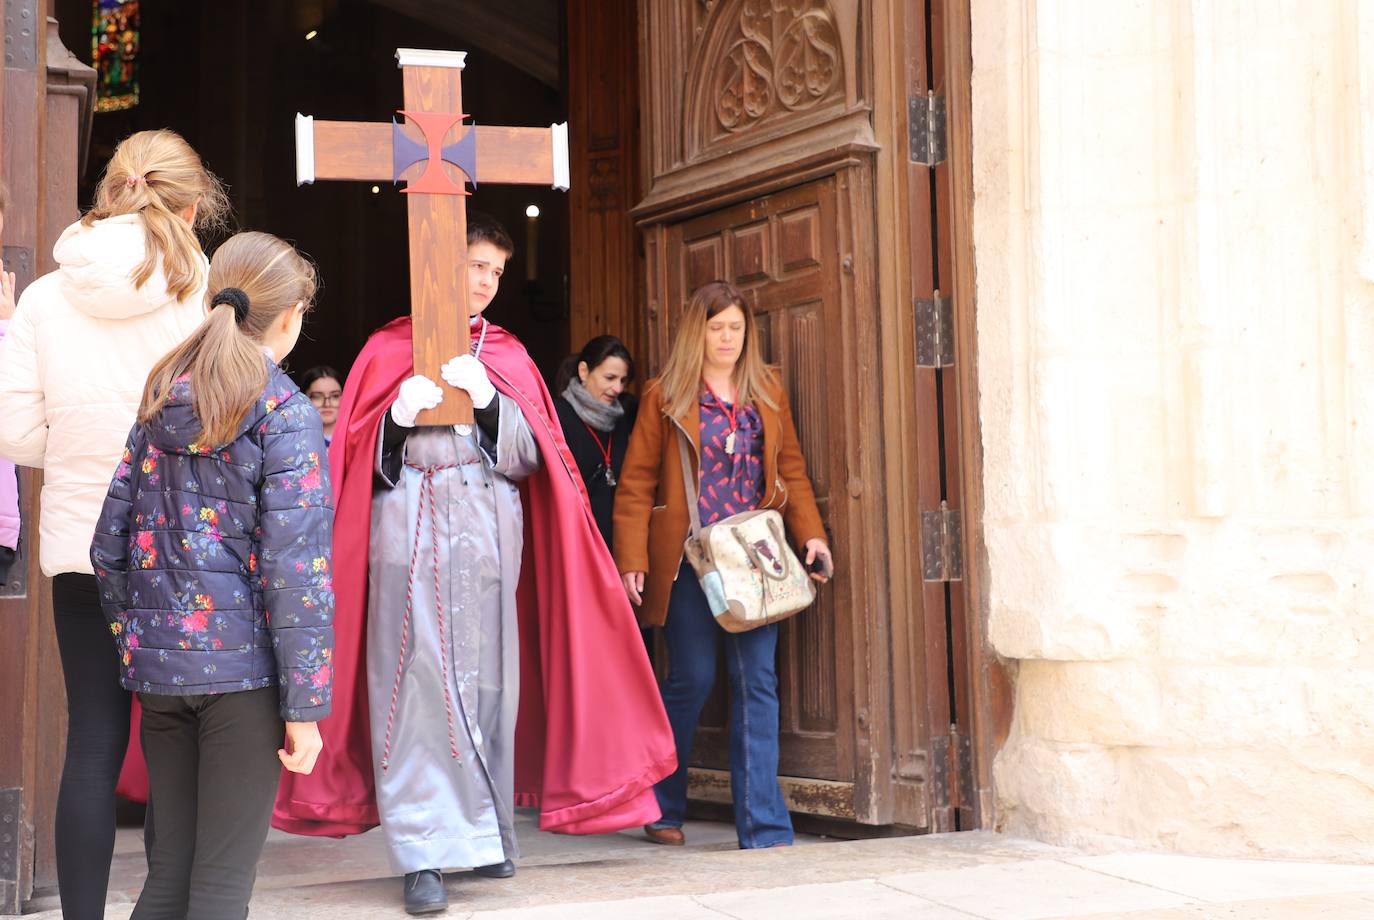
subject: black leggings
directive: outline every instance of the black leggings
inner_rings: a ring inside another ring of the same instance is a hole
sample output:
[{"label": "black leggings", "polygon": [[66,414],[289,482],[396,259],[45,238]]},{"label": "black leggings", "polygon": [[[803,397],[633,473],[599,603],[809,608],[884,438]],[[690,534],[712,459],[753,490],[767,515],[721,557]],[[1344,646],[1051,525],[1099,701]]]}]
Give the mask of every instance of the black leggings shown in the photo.
[{"label": "black leggings", "polygon": [[103,917],[115,836],[115,790],[129,738],[130,694],[120,684],[116,645],[103,617],[94,575],[60,574],[53,581],[54,620],[67,697],[68,721],[66,752],[56,811],[55,839],[59,890],[64,920],[99,920]]},{"label": "black leggings", "polygon": [[275,687],[211,695],[172,696],[139,694],[143,709],[141,733],[156,809],[151,820],[156,834],[150,855],[149,875],[130,920],[242,920],[246,914],[259,858],[266,838],[281,770],[276,750],[283,744],[284,726],[278,711],[279,689]]}]

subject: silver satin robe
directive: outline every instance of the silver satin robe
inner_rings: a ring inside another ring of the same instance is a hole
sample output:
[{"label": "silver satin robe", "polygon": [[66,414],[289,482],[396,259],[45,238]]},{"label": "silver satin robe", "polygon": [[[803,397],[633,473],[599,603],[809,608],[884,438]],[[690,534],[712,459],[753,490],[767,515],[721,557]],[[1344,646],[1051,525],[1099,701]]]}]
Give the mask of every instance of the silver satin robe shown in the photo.
[{"label": "silver satin robe", "polygon": [[398,873],[430,868],[466,868],[494,864],[518,854],[513,826],[514,740],[519,688],[516,597],[523,545],[523,510],[515,482],[532,474],[541,465],[537,444],[517,404],[501,393],[499,433],[494,444],[477,425],[466,437],[447,427],[416,428],[391,455],[384,455],[380,431],[376,464],[379,483],[373,499],[369,557],[370,573],[367,660],[373,763],[378,807],[392,867]]}]

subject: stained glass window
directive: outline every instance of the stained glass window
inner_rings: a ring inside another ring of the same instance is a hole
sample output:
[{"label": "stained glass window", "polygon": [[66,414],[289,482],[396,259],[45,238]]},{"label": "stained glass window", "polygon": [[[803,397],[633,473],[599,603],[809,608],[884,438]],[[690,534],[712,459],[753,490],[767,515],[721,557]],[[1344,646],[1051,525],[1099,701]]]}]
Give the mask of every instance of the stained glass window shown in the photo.
[{"label": "stained glass window", "polygon": [[136,106],[139,100],[138,61],[140,38],[140,23],[139,0],[93,0],[93,20],[92,53],[93,65],[97,72],[97,90],[96,111],[103,112],[122,110]]}]

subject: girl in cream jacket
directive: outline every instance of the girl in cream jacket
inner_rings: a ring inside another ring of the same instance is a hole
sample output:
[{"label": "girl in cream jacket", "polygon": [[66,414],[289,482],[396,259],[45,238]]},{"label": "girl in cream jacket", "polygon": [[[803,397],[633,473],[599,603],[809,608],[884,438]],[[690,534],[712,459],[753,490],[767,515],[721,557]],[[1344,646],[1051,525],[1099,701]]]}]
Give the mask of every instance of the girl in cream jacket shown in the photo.
[{"label": "girl in cream jacket", "polygon": [[44,574],[90,573],[89,548],[103,499],[140,400],[147,373],[156,361],[186,338],[204,320],[205,257],[197,252],[200,279],[180,298],[170,291],[160,266],[142,287],[136,287],[132,275],[145,256],[145,232],[140,215],[127,214],[68,227],[53,249],[58,269],[34,281],[23,293],[0,351],[0,455],[20,465],[45,469],[40,528],[40,563]]},{"label": "girl in cream jacket", "polygon": [[114,838],[114,791],[128,738],[130,696],[120,685],[115,647],[102,614],[89,552],[102,502],[136,414],[148,373],[161,357],[185,339],[203,321],[208,264],[192,228],[222,218],[227,203],[222,188],[192,148],[174,132],[161,130],[135,133],[119,144],[97,190],[94,208],[62,234],[53,250],[58,269],[33,281],[22,294],[0,350],[0,457],[45,471],[37,543],[40,566],[53,580],[54,621],[68,698],[68,737],[54,830],[62,911],[67,920],[102,918]]}]

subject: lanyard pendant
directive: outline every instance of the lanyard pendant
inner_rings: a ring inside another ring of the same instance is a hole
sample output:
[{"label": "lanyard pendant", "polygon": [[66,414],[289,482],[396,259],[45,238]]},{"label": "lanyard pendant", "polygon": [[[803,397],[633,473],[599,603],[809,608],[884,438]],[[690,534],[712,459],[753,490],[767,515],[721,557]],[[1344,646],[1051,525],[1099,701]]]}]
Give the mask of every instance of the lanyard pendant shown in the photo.
[{"label": "lanyard pendant", "polygon": [[735,451],[735,445],[736,431],[732,429],[728,434],[724,446],[724,450],[727,455],[734,455]]},{"label": "lanyard pendant", "polygon": [[605,466],[604,469],[604,481],[607,486],[613,488],[617,487],[617,480],[609,466]]}]

